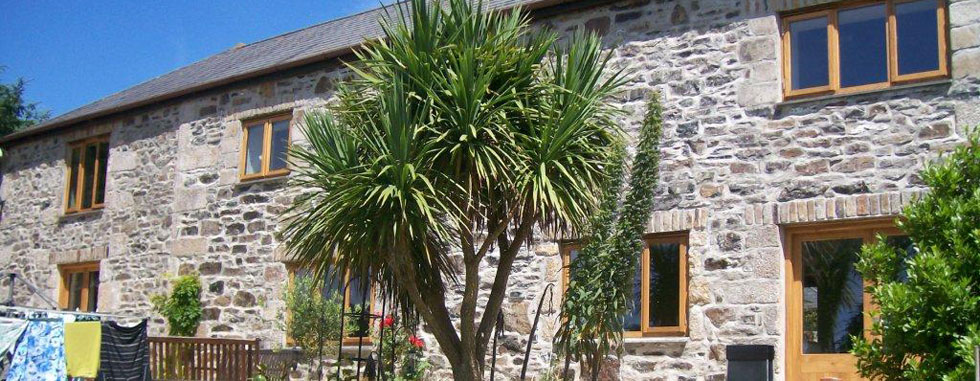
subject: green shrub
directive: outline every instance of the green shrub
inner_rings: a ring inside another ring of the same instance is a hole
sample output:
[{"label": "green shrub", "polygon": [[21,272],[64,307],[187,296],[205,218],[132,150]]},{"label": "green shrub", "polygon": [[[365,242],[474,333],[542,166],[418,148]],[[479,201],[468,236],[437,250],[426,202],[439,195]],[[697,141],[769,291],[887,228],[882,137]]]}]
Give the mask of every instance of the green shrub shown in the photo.
[{"label": "green shrub", "polygon": [[858,358],[858,366],[862,375],[877,380],[972,380],[974,368],[973,348],[980,343],[980,223],[980,129],[970,135],[969,143],[958,148],[943,160],[927,166],[921,177],[930,188],[930,192],[906,207],[898,225],[911,239],[918,251],[910,258],[905,252],[892,249],[882,240],[864,247],[857,269],[870,284],[869,291],[873,300],[879,307],[872,329],[873,339],[854,338],[856,343],[853,352]]},{"label": "green shrub", "polygon": [[166,318],[169,328],[168,334],[172,336],[195,336],[202,314],[200,296],[202,288],[200,280],[196,274],[191,274],[178,277],[174,282],[170,296],[163,294],[153,296],[151,300],[154,306],[154,310]]},{"label": "green shrub", "polygon": [[335,293],[328,297],[324,297],[321,293],[317,283],[309,276],[296,276],[284,293],[287,316],[283,319],[286,333],[314,364],[319,376],[323,376],[323,361],[324,355],[336,354],[336,345],[341,335],[341,325],[342,303],[339,295]]}]

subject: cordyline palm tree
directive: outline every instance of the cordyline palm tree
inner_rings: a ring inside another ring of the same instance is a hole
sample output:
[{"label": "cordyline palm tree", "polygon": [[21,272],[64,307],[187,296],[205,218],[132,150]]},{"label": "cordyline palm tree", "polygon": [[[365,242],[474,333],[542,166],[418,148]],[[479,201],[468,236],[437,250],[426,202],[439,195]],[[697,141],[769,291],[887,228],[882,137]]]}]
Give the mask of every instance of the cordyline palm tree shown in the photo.
[{"label": "cordyline palm tree", "polygon": [[[307,190],[286,214],[282,237],[291,256],[323,277],[350,271],[371,275],[402,309],[417,312],[437,341],[457,379],[476,380],[483,379],[487,345],[504,298],[514,262],[521,248],[530,243],[536,230],[562,235],[580,226],[596,210],[605,168],[615,157],[613,147],[622,144],[623,134],[613,121],[618,111],[606,102],[625,82],[619,72],[604,73],[610,55],[602,53],[598,37],[580,34],[560,44],[555,33],[531,33],[528,18],[519,11],[493,12],[466,0],[450,0],[447,5],[414,1],[383,21],[385,38],[364,43],[351,67],[355,78],[340,87],[338,100],[328,112],[309,113],[303,129],[309,143],[290,152],[299,186]],[[499,255],[490,292],[481,298],[480,262],[493,253]],[[445,296],[451,285],[462,289],[457,330]]]}]

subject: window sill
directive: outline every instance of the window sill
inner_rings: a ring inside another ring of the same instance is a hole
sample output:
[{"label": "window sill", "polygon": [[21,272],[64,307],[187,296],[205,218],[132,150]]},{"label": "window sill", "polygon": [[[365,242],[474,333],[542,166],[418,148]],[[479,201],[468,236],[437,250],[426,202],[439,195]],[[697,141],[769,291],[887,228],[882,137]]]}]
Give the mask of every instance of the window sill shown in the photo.
[{"label": "window sill", "polygon": [[84,218],[96,216],[102,216],[104,209],[104,207],[97,208],[78,212],[63,214],[59,217],[59,221],[64,221]]},{"label": "window sill", "polygon": [[651,336],[649,337],[642,337],[624,338],[623,341],[624,345],[629,346],[635,346],[651,344],[687,344],[691,339],[687,336]]},{"label": "window sill", "polygon": [[943,79],[904,84],[884,88],[841,94],[835,94],[811,97],[798,98],[784,101],[776,104],[776,108],[792,107],[793,106],[832,101],[847,99],[862,96],[895,92],[911,89],[945,86],[952,84],[952,80],[948,78],[941,78]]},{"label": "window sill", "polygon": [[237,187],[245,187],[253,185],[273,184],[282,182],[284,183],[289,177],[289,173],[281,174],[260,177],[255,177],[241,180],[234,185]]}]

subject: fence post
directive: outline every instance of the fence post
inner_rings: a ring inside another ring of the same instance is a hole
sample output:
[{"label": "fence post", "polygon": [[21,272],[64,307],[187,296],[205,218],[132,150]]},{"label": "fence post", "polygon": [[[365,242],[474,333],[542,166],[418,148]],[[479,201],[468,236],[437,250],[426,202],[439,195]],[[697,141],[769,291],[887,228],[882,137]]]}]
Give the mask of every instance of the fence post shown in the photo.
[{"label": "fence post", "polygon": [[248,367],[246,374],[246,380],[250,379],[253,375],[254,368],[255,362],[255,357],[258,352],[258,350],[260,343],[260,339],[256,338],[252,346],[250,346],[248,353],[247,367]]}]

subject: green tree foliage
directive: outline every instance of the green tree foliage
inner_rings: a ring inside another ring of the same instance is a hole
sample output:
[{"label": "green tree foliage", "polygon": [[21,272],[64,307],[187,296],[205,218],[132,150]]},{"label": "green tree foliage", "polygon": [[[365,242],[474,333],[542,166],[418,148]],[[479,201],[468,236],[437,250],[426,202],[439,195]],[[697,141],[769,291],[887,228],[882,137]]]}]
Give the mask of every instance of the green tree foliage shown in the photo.
[{"label": "green tree foliage", "polygon": [[[339,272],[371,273],[389,295],[396,295],[398,307],[416,311],[437,340],[457,379],[478,380],[484,377],[488,343],[503,302],[516,256],[533,238],[535,228],[555,233],[581,227],[597,208],[605,175],[623,135],[614,118],[618,111],[607,102],[625,81],[619,72],[605,70],[610,58],[595,35],[576,34],[561,44],[553,32],[533,33],[525,13],[484,11],[482,5],[466,0],[451,0],[442,5],[420,0],[402,4],[383,24],[385,38],[366,42],[351,67],[356,77],[339,88],[339,100],[330,112],[309,113],[303,130],[310,145],[291,150],[291,160],[298,173],[296,185],[311,191],[297,198],[286,216],[281,235],[292,257],[322,277],[333,263]],[[463,290],[457,329],[446,301],[451,284]],[[493,280],[481,280],[480,266],[492,248],[499,255]],[[462,252],[462,264],[450,260],[452,252]],[[479,290],[483,281],[492,285],[489,292]]]},{"label": "green tree foliage", "polygon": [[871,282],[869,289],[873,300],[879,307],[872,330],[874,339],[857,338],[853,353],[858,356],[858,366],[863,376],[878,380],[972,380],[974,371],[973,348],[980,344],[980,131],[975,130],[970,136],[969,142],[939,161],[928,166],[922,173],[922,179],[930,188],[930,192],[907,206],[898,225],[911,239],[918,252],[911,256],[886,244],[883,239],[863,249],[857,268],[866,280]]},{"label": "green tree foliage", "polygon": [[311,276],[297,276],[287,288],[284,294],[285,305],[288,316],[282,319],[285,323],[286,332],[296,345],[300,347],[317,368],[318,376],[323,376],[323,361],[324,355],[336,354],[336,343],[341,339],[341,329],[342,301],[338,293],[326,296],[321,293],[317,283]]},{"label": "green tree foliage", "polygon": [[562,355],[586,362],[594,378],[598,376],[602,361],[614,347],[621,348],[623,316],[629,311],[633,298],[633,279],[643,247],[642,236],[651,212],[659,174],[660,144],[662,129],[662,109],[658,97],[655,92],[648,103],[648,111],[642,124],[629,178],[629,189],[623,194],[626,152],[623,148],[618,149],[619,165],[611,166],[609,172],[611,176],[606,183],[601,207],[582,236],[582,240],[585,244],[571,267],[570,283],[562,305],[561,318],[564,323],[555,337],[555,346]]},{"label": "green tree foliage", "polygon": [[[0,136],[2,136],[30,126],[45,120],[49,117],[49,112],[39,110],[36,103],[29,103],[25,102],[23,95],[26,85],[25,79],[19,79],[15,82],[10,84],[0,84]],[[0,67],[0,73],[3,73],[3,67]]]},{"label": "green tree foliage", "polygon": [[202,288],[200,280],[196,274],[179,276],[174,282],[172,291],[170,295],[156,295],[151,300],[154,305],[154,309],[166,318],[169,328],[169,335],[176,336],[195,336],[202,314],[200,296]]}]

